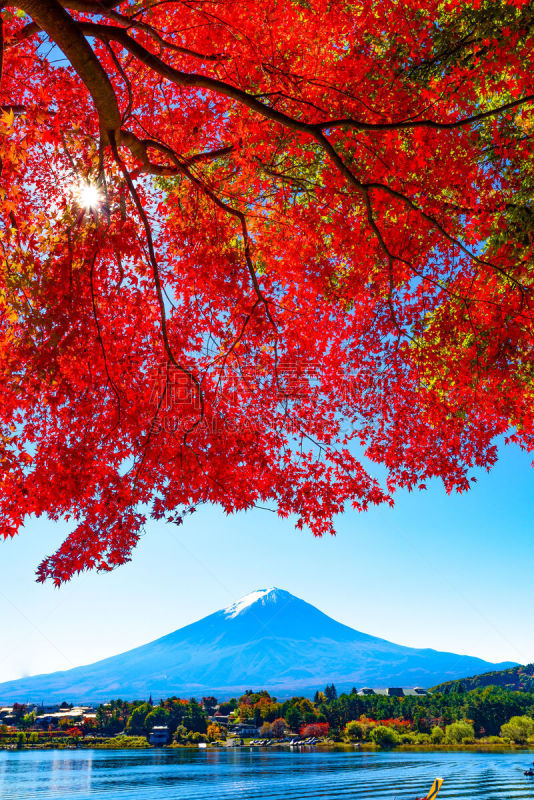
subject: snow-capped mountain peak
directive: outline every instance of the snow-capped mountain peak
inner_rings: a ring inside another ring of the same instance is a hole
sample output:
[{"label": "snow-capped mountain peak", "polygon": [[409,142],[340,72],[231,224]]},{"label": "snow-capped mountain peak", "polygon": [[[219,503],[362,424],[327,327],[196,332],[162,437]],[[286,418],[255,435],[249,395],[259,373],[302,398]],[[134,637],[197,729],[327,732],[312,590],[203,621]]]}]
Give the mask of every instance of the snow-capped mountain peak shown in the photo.
[{"label": "snow-capped mountain peak", "polygon": [[274,587],[256,590],[246,595],[223,610],[226,618],[233,619],[257,602],[265,599],[269,595],[278,593],[282,591]]},{"label": "snow-capped mountain peak", "polygon": [[120,695],[125,699],[143,698],[151,694],[156,697],[213,695],[220,698],[238,696],[247,688],[264,688],[282,698],[297,694],[311,696],[320,687],[333,682],[339,691],[348,691],[354,686],[428,686],[463,677],[516,666],[509,662],[496,665],[471,657],[405,647],[355,630],[331,618],[312,605],[286,591],[272,587],[253,591],[231,605],[149,643],[89,665],[47,675],[38,675],[0,684],[0,704],[34,701],[59,702],[66,698],[73,702],[105,702]]}]

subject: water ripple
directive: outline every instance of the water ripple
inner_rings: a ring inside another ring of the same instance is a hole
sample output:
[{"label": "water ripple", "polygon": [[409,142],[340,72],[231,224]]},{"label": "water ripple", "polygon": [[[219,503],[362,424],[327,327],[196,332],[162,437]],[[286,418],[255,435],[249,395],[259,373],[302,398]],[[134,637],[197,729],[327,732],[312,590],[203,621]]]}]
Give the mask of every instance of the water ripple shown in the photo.
[{"label": "water ripple", "polygon": [[145,750],[141,751],[66,751],[0,752],[0,797],[4,800],[121,800],[129,796],[139,800],[214,800],[327,800],[411,800],[426,793],[437,775],[445,778],[440,800],[534,800],[534,780],[522,775],[530,756],[524,753],[417,753],[301,752],[246,750],[196,751],[192,750]]}]

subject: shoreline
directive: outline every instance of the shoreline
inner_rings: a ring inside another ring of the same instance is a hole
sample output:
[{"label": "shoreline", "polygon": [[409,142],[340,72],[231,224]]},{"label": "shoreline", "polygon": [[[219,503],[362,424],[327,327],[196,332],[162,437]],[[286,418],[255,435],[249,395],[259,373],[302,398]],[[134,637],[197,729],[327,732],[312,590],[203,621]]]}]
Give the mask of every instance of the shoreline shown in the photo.
[{"label": "shoreline", "polygon": [[313,745],[297,745],[291,746],[280,743],[265,746],[248,744],[236,745],[229,747],[222,745],[209,745],[205,748],[200,748],[196,745],[171,744],[162,746],[144,745],[139,744],[126,746],[121,742],[114,746],[113,741],[107,740],[101,743],[95,742],[62,745],[58,743],[44,744],[26,744],[21,747],[14,744],[0,745],[0,752],[10,752],[94,750],[130,751],[135,750],[153,750],[157,752],[179,750],[212,751],[239,750],[280,751],[355,752],[377,753],[410,752],[488,752],[499,753],[534,752],[534,747],[530,745],[512,745],[485,743],[475,744],[421,745],[399,745],[393,748],[381,748],[371,743],[355,744],[339,742],[326,743]]}]

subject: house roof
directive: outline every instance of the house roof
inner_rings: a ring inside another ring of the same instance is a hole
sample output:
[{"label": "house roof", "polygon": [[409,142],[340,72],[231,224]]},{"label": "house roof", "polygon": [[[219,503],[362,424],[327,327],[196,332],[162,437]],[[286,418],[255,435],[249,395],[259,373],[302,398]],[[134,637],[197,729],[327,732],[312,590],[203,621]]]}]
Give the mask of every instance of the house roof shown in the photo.
[{"label": "house roof", "polygon": [[420,687],[409,688],[399,687],[391,687],[383,688],[385,687],[371,689],[370,687],[364,687],[358,691],[358,695],[362,696],[363,695],[373,693],[377,695],[390,696],[390,693],[402,691],[405,696],[423,696],[429,694],[429,691]]}]

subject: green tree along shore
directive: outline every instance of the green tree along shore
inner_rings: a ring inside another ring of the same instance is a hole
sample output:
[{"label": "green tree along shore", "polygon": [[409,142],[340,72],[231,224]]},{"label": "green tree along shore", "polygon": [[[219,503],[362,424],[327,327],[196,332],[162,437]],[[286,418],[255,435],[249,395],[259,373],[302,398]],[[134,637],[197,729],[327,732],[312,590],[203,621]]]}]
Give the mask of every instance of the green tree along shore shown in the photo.
[{"label": "green tree along shore", "polygon": [[534,692],[511,690],[493,685],[465,692],[461,685],[457,691],[434,691],[428,694],[415,696],[359,695],[356,689],[338,696],[332,683],[312,699],[297,696],[281,702],[264,690],[256,692],[249,690],[241,696],[222,701],[210,696],[197,700],[172,697],[155,704],[151,702],[114,700],[98,707],[92,717],[75,726],[66,719],[43,728],[38,714],[28,713],[24,706],[16,704],[14,719],[0,727],[0,743],[7,747],[84,746],[145,747],[153,727],[167,726],[170,743],[174,745],[195,745],[200,742],[215,743],[242,736],[243,724],[256,729],[261,738],[278,740],[292,736],[315,737],[324,742],[342,742],[384,747],[409,746],[507,745],[534,746]]}]

